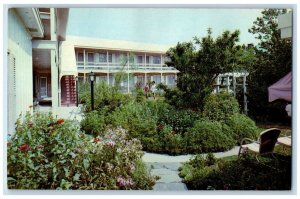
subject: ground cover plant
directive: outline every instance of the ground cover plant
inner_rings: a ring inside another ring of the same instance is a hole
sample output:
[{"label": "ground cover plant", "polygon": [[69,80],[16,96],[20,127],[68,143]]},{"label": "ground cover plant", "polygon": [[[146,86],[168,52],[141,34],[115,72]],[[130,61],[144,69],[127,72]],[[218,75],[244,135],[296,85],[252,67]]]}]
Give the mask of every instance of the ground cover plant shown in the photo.
[{"label": "ground cover plant", "polygon": [[141,161],[142,151],[142,147],[139,140],[128,137],[126,130],[119,128],[109,128],[104,131],[101,136],[95,136],[88,135],[79,131],[79,127],[72,121],[54,118],[50,113],[49,115],[38,113],[32,115],[28,113],[24,121],[18,120],[16,124],[16,132],[9,141],[7,145],[7,166],[8,188],[11,189],[84,189],[95,190],[151,189],[155,182],[155,178],[151,176],[145,164]]},{"label": "ground cover plant", "polygon": [[183,164],[180,168],[180,175],[183,179],[184,182],[190,190],[291,190],[291,155],[282,155],[277,154],[277,160],[273,158],[261,158],[259,163],[254,156],[249,155],[245,155],[240,158],[235,156],[219,159],[214,158],[210,153],[205,159],[202,155],[197,155],[189,161]]}]

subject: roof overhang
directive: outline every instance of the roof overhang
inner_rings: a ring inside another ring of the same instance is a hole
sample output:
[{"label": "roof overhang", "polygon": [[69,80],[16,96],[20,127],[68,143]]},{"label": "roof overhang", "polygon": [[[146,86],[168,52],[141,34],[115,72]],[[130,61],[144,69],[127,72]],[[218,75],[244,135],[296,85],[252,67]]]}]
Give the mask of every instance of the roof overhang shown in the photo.
[{"label": "roof overhang", "polygon": [[20,17],[28,31],[32,37],[33,38],[43,38],[44,36],[44,30],[39,13],[38,9],[36,8],[16,8],[15,7],[16,11]]},{"label": "roof overhang", "polygon": [[94,49],[101,50],[110,50],[115,51],[134,52],[147,53],[160,54],[165,54],[171,46],[165,45],[161,45],[145,43],[134,42],[121,40],[113,40],[103,39],[91,38],[72,36],[68,36],[66,41],[72,42],[76,48]]}]

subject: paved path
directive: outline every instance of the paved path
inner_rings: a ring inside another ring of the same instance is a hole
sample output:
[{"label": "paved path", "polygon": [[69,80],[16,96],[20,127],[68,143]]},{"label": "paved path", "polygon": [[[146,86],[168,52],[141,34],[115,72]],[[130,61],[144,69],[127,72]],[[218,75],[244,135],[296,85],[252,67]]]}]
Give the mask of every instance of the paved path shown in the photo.
[{"label": "paved path", "polygon": [[[180,167],[181,163],[188,161],[194,155],[186,155],[172,156],[164,154],[147,153],[147,151],[142,158],[144,162],[146,162],[147,165],[150,169],[151,174],[154,175],[160,176],[160,178],[156,183],[153,189],[155,191],[186,191],[188,190],[185,184],[181,182],[183,180],[179,177],[178,172],[178,168]],[[239,154],[238,153],[239,147],[234,147],[232,150],[224,152],[214,153],[215,157],[218,158],[226,157]]]}]

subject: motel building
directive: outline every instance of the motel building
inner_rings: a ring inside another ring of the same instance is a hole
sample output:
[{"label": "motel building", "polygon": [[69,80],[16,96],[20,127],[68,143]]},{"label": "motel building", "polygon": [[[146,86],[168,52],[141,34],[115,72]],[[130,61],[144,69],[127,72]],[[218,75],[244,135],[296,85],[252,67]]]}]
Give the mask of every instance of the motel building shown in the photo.
[{"label": "motel building", "polygon": [[168,59],[166,52],[171,46],[158,45],[125,41],[109,40],[66,36],[66,30],[68,19],[69,9],[63,8],[9,8],[7,11],[7,68],[7,130],[8,134],[14,133],[15,123],[20,114],[24,115],[28,111],[41,110],[40,107],[45,107],[55,115],[59,115],[65,109],[76,108],[76,84],[81,81],[84,82],[89,82],[88,74],[92,72],[96,74],[96,83],[103,81],[109,85],[113,85],[115,81],[114,75],[121,71],[125,74],[120,86],[123,93],[129,93],[138,85],[143,87],[147,82],[154,81],[158,84],[162,82],[170,86],[175,86],[178,71],[173,67],[166,66],[165,63]]}]

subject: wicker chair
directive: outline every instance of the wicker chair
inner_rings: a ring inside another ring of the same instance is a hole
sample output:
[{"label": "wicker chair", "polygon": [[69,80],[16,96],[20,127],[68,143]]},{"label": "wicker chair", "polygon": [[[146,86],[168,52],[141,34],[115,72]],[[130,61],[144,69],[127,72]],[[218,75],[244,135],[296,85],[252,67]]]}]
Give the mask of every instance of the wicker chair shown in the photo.
[{"label": "wicker chair", "polygon": [[[277,138],[278,138],[281,131],[279,129],[275,128],[270,128],[272,129],[268,129],[260,133],[260,135],[257,141],[247,138],[242,139],[238,155],[239,158],[242,153],[252,152],[256,154],[256,158],[258,162],[259,161],[258,156],[267,154],[271,154],[274,157],[273,153],[275,145],[277,142]],[[247,141],[251,143],[247,144],[246,143]]]}]

